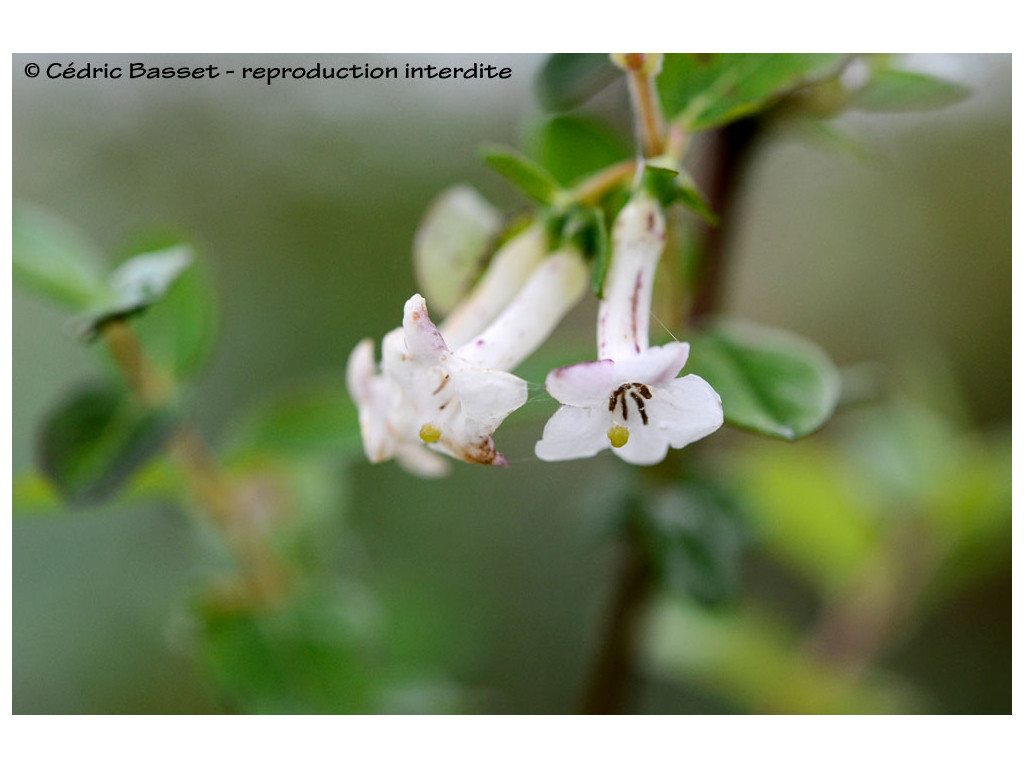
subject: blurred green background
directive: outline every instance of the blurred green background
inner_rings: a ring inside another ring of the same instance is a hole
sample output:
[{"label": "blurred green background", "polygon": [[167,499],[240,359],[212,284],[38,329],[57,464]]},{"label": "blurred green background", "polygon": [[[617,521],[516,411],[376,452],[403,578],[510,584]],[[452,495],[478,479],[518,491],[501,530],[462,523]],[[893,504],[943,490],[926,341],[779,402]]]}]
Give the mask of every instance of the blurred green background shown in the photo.
[{"label": "blurred green background", "polygon": [[[991,525],[938,574],[877,664],[920,712],[1010,712],[1010,579],[1009,520],[1011,124],[1009,55],[920,56],[911,62],[973,88],[970,99],[936,113],[845,116],[836,127],[859,140],[859,151],[821,145],[793,131],[770,135],[755,155],[737,208],[726,310],[812,337],[843,367],[871,363],[897,401],[928,416],[905,421],[867,407],[849,409],[818,435],[792,447],[725,430],[706,441],[714,470],[754,502],[742,594],[803,627],[814,618],[817,600],[772,516],[793,492],[813,508],[810,487],[824,488],[815,514],[828,521],[838,484],[851,482],[850,504],[899,516],[937,481],[963,470],[995,498]],[[508,213],[525,202],[478,160],[481,142],[519,143],[540,115],[531,89],[541,56],[75,56],[14,56],[13,195],[61,214],[95,240],[114,261],[145,233],[173,231],[195,244],[220,294],[220,329],[214,357],[194,386],[192,413],[203,436],[216,446],[250,405],[295,381],[342,381],[347,354],[361,337],[380,337],[399,322],[402,302],[416,290],[409,258],[414,231],[429,202],[447,185],[468,181]],[[507,472],[459,465],[448,479],[423,482],[390,465],[357,464],[344,474],[349,541],[343,553],[375,592],[389,657],[419,681],[393,709],[417,708],[416,695],[436,701],[458,686],[461,711],[573,712],[615,561],[606,503],[624,483],[625,469],[612,457],[549,466],[531,457],[546,408],[538,408],[501,431],[501,447],[513,465]],[[209,566],[207,549],[189,519],[168,503],[13,519],[13,676],[15,713],[217,712],[222,705],[192,657],[185,600]],[[213,81],[53,81],[20,74],[28,61],[119,62],[142,59],[160,65],[250,65],[462,63],[478,60],[513,67],[507,81],[279,81],[270,86],[223,77]],[[68,335],[63,314],[16,290],[13,328],[14,472],[30,470],[38,422],[72,385],[95,375],[91,354]],[[709,661],[673,651],[674,643],[708,641],[669,599],[643,663],[634,706],[640,712],[722,712],[773,709]],[[595,305],[588,299],[541,353],[556,361],[560,344],[587,350]],[[913,468],[896,478],[881,448],[902,441]],[[626,92],[617,85],[597,99],[597,109],[622,110]],[[954,588],[941,590],[946,567],[959,569]],[[772,488],[773,481],[793,475],[790,487]],[[675,620],[696,633],[673,635]]]}]

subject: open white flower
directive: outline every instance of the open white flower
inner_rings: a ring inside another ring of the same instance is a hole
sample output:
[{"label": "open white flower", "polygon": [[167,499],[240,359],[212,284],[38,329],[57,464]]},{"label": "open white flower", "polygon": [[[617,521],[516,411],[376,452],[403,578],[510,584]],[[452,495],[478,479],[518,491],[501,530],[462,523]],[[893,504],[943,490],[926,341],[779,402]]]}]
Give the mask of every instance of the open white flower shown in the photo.
[{"label": "open white flower", "polygon": [[527,401],[527,382],[507,372],[476,366],[453,354],[429,317],[424,299],[417,293],[405,303],[403,324],[404,345],[386,345],[383,350],[382,368],[385,375],[399,387],[402,397],[400,413],[405,441],[417,439],[455,457],[471,463],[498,465],[508,464],[496,449],[491,435],[507,416]]},{"label": "open white flower", "polygon": [[527,401],[527,382],[507,372],[537,348],[584,291],[587,271],[579,254],[569,248],[551,255],[535,268],[523,287],[484,331],[453,352],[429,316],[424,299],[417,293],[405,303],[403,326],[384,336],[380,372],[374,363],[372,341],[364,340],[353,351],[348,364],[348,388],[358,407],[364,450],[372,463],[394,458],[416,474],[434,476],[448,469],[434,450],[473,464],[507,465],[493,443],[492,433],[509,414]]},{"label": "open white flower", "polygon": [[676,342],[646,350],[618,361],[610,359],[580,363],[551,371],[546,380],[547,391],[563,404],[545,426],[542,438],[535,446],[536,455],[542,460],[553,461],[590,457],[609,447],[627,462],[643,465],[655,464],[664,459],[669,447],[678,449],[717,430],[723,422],[721,399],[708,383],[694,375],[676,378],[688,357],[689,345]]},{"label": "open white flower", "polygon": [[677,378],[690,352],[687,344],[678,342],[649,348],[649,316],[654,275],[665,241],[665,222],[659,203],[641,192],[621,210],[613,229],[612,260],[598,313],[597,334],[599,360],[555,369],[546,377],[546,388],[562,405],[547,423],[534,452],[541,460],[554,461],[590,457],[609,447],[629,463],[648,465],[663,461],[669,447],[680,448],[717,430],[724,421],[720,396],[702,379],[694,375]]}]

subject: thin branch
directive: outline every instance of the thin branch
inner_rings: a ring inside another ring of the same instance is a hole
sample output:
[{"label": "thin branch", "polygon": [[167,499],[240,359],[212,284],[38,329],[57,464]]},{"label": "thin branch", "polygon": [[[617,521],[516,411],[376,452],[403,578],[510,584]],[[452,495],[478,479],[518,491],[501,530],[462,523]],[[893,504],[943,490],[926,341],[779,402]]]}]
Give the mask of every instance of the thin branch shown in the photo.
[{"label": "thin branch", "polygon": [[641,620],[653,583],[645,554],[631,535],[624,552],[610,610],[607,617],[598,651],[585,688],[582,710],[583,714],[622,714],[626,708]]},{"label": "thin branch", "polygon": [[[195,429],[188,423],[178,428],[169,441],[170,452],[182,471],[191,494],[199,507],[220,532],[229,546],[242,573],[244,594],[236,597],[251,604],[265,605],[274,602],[287,591],[287,577],[283,566],[278,559],[259,524],[240,501],[237,490]],[[125,320],[113,320],[102,325],[101,333],[118,367],[135,396],[144,404],[154,407],[166,406],[173,397],[174,387],[147,357],[136,334]]]}]

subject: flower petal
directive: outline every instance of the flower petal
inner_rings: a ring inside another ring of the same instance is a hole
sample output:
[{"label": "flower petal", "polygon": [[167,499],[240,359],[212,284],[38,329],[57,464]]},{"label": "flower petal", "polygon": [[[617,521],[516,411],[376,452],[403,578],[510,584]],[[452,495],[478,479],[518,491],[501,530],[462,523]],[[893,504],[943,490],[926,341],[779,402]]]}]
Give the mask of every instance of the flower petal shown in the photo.
[{"label": "flower petal", "polygon": [[609,395],[618,385],[617,363],[609,359],[596,361],[588,361],[551,370],[544,381],[549,394],[564,405],[597,408],[603,400],[606,404]]},{"label": "flower petal", "polygon": [[661,462],[667,455],[669,444],[663,431],[652,424],[648,426],[630,429],[629,440],[621,447],[612,449],[620,458],[632,464],[648,466]]},{"label": "flower petal", "polygon": [[606,410],[582,408],[567,405],[560,408],[546,423],[541,440],[536,443],[535,450],[537,457],[545,461],[556,461],[590,457],[611,445],[606,434],[610,424]]},{"label": "flower petal", "polygon": [[405,470],[422,477],[435,478],[449,474],[451,469],[449,462],[436,453],[423,446],[407,443],[402,443],[396,448],[395,455],[396,462]]},{"label": "flower petal", "polygon": [[461,403],[461,414],[467,425],[477,430],[489,433],[494,431],[508,415],[523,405],[528,398],[528,385],[524,380],[510,373],[464,366],[452,372],[457,381],[459,399]]},{"label": "flower petal", "polygon": [[656,391],[648,406],[652,421],[656,420],[666,439],[673,448],[681,448],[712,433],[721,427],[723,422],[723,410],[720,396],[706,381],[693,374],[674,380]]},{"label": "flower petal", "polygon": [[689,344],[682,342],[673,342],[657,347],[652,347],[640,354],[616,360],[616,376],[619,380],[613,386],[618,386],[623,383],[638,382],[651,386],[661,386],[675,379],[685,364],[689,353]]},{"label": "flower petal", "polygon": [[637,382],[652,386],[664,385],[675,378],[685,363],[689,353],[689,344],[674,342],[658,347],[653,347],[639,354],[614,361],[609,359],[585,362],[552,370],[545,380],[547,391],[563,405],[598,408],[601,403],[607,403],[612,392],[622,384]]},{"label": "flower petal", "polygon": [[405,334],[405,342],[408,353],[417,360],[430,360],[436,362],[443,361],[448,353],[449,349],[442,336],[434,324],[430,319],[424,298],[419,294],[415,294],[404,304],[403,327]]}]

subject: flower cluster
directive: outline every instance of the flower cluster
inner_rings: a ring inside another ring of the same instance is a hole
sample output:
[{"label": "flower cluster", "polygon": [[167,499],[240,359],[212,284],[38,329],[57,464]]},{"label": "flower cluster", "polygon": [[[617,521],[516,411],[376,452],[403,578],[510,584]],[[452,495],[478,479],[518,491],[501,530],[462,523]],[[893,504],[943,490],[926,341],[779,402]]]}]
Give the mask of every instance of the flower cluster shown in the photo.
[{"label": "flower cluster", "polygon": [[[438,327],[431,319],[424,299],[418,294],[406,301],[402,325],[383,337],[380,365],[374,361],[372,341],[364,339],[350,355],[347,374],[349,390],[358,407],[364,450],[371,463],[393,458],[410,471],[431,477],[448,470],[444,455],[474,464],[507,465],[492,436],[507,416],[527,401],[528,383],[510,372],[542,343],[583,294],[588,272],[581,253],[570,244],[546,254],[547,237],[538,224],[509,241],[496,255],[473,291]],[[621,209],[612,229],[612,255],[598,312],[596,360],[556,369],[547,374],[546,390],[562,405],[547,423],[534,451],[541,460],[554,461],[589,457],[609,448],[627,462],[644,465],[659,463],[671,448],[680,448],[717,430],[724,419],[719,395],[696,375],[677,377],[688,358],[688,344],[676,342],[653,348],[649,344],[649,320],[654,274],[665,244],[665,220],[658,201],[640,191]]]}]

